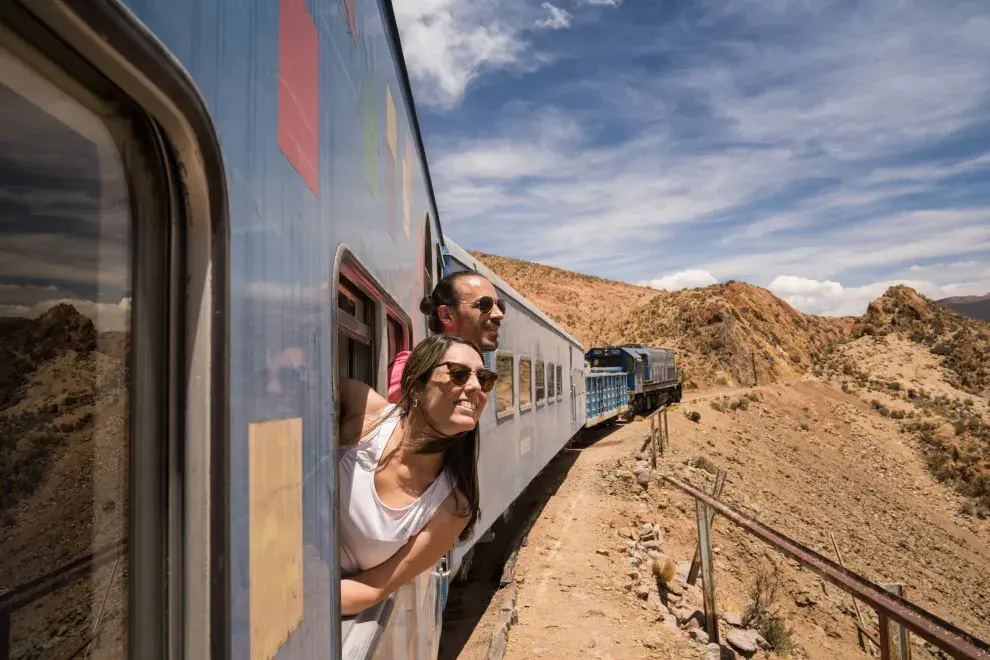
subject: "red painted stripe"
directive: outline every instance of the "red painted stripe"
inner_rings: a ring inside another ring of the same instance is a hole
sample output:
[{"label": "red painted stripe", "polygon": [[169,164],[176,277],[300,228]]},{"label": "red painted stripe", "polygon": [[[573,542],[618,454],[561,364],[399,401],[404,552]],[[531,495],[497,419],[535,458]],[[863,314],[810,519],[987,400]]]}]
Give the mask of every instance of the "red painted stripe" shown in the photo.
[{"label": "red painted stripe", "polygon": [[279,147],[292,165],[315,194],[319,195],[319,41],[316,27],[306,7],[305,0],[280,0],[279,25],[279,74],[278,123]]}]

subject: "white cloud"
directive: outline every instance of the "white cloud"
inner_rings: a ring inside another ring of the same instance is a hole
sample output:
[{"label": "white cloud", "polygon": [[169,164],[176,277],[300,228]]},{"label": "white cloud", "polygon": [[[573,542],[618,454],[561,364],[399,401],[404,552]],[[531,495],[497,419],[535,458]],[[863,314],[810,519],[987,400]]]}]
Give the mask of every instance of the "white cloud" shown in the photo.
[{"label": "white cloud", "polygon": [[990,280],[949,284],[940,286],[932,282],[920,280],[892,280],[845,288],[837,281],[821,281],[795,276],[777,276],[768,287],[770,291],[804,313],[829,316],[856,316],[864,314],[869,303],[881,296],[891,286],[898,284],[906,285],[935,300],[952,296],[978,295],[990,291]]},{"label": "white cloud", "polygon": [[586,4],[590,5],[607,6],[616,7],[621,4],[622,0],[581,0]]},{"label": "white cloud", "polygon": [[572,17],[570,13],[563,9],[555,6],[545,1],[541,6],[549,12],[549,17],[537,21],[535,25],[540,28],[553,29],[561,29],[570,27]]},{"label": "white cloud", "polygon": [[[533,105],[525,96],[499,109],[500,125],[485,125],[483,138],[441,141],[432,151],[437,198],[445,228],[460,244],[633,282],[653,275],[659,249],[670,272],[700,269],[716,278],[768,282],[783,272],[822,282],[848,279],[885,281],[901,276],[910,263],[975,261],[990,253],[990,206],[968,203],[967,191],[940,188],[947,178],[990,166],[990,155],[966,155],[928,163],[919,155],[984,119],[983,97],[975,91],[990,74],[990,43],[982,35],[988,17],[962,6],[946,12],[932,6],[872,3],[846,11],[831,3],[711,0],[713,18],[737,25],[768,26],[788,39],[757,39],[731,34],[712,49],[710,34],[684,17],[653,30],[649,47],[673,64],[648,76],[624,69],[625,49],[645,54],[647,44],[623,42],[609,60],[606,43],[579,80],[561,80],[543,96],[561,105]],[[926,270],[918,279],[946,285],[946,278]],[[977,280],[980,274],[959,271],[954,282]]]},{"label": "white cloud", "polygon": [[648,286],[656,289],[673,291],[694,288],[700,288],[718,283],[713,275],[705,270],[696,270],[687,270],[647,281],[637,282],[641,286]]},{"label": "white cloud", "polygon": [[484,71],[495,70],[512,65],[521,57],[526,48],[521,34],[524,24],[519,21],[511,8],[491,0],[411,0],[395,3],[394,7],[399,28],[406,62],[416,86],[416,101],[449,109],[459,104],[469,83]]}]

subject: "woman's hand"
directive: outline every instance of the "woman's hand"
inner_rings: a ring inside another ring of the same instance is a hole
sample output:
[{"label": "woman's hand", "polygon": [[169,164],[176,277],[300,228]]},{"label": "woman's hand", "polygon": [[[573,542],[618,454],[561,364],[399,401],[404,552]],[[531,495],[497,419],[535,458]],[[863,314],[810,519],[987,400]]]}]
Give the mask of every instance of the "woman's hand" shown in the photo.
[{"label": "woman's hand", "polygon": [[439,508],[429,523],[392,556],[384,562],[353,576],[341,580],[341,613],[345,616],[354,615],[382,601],[403,585],[438,562],[454,544],[470,518],[454,515],[456,494],[452,493]]}]

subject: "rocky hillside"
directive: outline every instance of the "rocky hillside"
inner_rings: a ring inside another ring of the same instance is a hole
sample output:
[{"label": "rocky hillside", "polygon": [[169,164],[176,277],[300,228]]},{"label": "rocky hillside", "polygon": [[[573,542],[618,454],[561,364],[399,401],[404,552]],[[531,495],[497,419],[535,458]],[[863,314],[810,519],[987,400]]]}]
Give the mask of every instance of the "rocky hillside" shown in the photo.
[{"label": "rocky hillside", "polygon": [[836,348],[815,368],[819,374],[869,403],[879,416],[899,420],[901,433],[922,455],[929,470],[939,481],[951,485],[966,499],[960,509],[961,513],[990,517],[990,324],[960,316],[909,288],[897,286],[873,303],[854,329],[855,340]]},{"label": "rocky hillside", "polygon": [[939,303],[947,307],[957,313],[968,317],[985,321],[990,321],[990,293],[983,296],[974,296],[952,297],[938,300]]},{"label": "rocky hillside", "polygon": [[[126,536],[128,451],[127,333],[98,333],[92,321],[70,305],[57,305],[38,318],[8,320],[0,337],[0,573],[0,593],[44,575],[98,548],[116,543]],[[102,619],[101,654],[120,655],[125,643],[126,567],[116,572],[109,564],[86,574],[52,594],[17,611],[11,642],[12,658],[70,657],[95,626],[96,608],[107,597]]]},{"label": "rocky hillside", "polygon": [[749,385],[791,379],[806,373],[829,345],[848,338],[855,320],[805,316],[765,289],[740,282],[732,282],[691,290],[669,292],[617,282],[523,261],[479,253],[473,254],[580,340],[585,347],[618,343],[641,343],[675,348],[689,388],[693,385]]}]

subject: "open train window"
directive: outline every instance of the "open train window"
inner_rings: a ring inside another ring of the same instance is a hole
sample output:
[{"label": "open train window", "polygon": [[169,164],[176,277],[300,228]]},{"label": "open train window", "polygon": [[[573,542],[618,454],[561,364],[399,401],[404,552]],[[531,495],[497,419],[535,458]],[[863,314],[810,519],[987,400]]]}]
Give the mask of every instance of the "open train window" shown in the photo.
[{"label": "open train window", "polygon": [[519,361],[519,402],[521,411],[529,410],[532,406],[532,358],[520,356]]},{"label": "open train window", "polygon": [[497,351],[496,356],[496,369],[498,376],[496,383],[496,410],[497,418],[510,417],[515,411],[515,357],[509,352]]},{"label": "open train window", "polygon": [[337,322],[339,345],[337,357],[338,377],[359,380],[374,388],[376,371],[373,362],[374,330],[374,306],[370,298],[342,275],[338,283],[337,308]]},{"label": "open train window", "polygon": [[535,396],[537,405],[545,403],[546,395],[546,381],[545,364],[543,360],[537,359],[535,363],[535,386],[536,392]]},{"label": "open train window", "polygon": [[562,366],[557,364],[556,371],[556,395],[558,401],[562,401]]},{"label": "open train window", "polygon": [[553,403],[555,399],[555,365],[552,363],[547,363],[547,400],[548,404]]},{"label": "open train window", "polygon": [[388,355],[387,364],[391,365],[394,361],[397,354],[408,349],[408,334],[402,321],[396,318],[392,313],[388,313],[386,326],[388,347],[387,346]]}]

